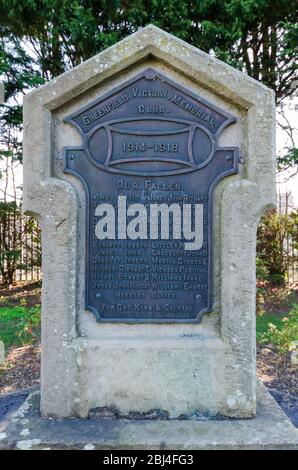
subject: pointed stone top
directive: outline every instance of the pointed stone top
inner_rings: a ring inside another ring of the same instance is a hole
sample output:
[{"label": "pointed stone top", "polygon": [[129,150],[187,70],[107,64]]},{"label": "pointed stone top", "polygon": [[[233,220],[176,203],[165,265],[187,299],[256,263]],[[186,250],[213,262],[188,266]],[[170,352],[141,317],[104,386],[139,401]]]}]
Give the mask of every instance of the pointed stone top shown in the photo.
[{"label": "pointed stone top", "polygon": [[38,100],[40,104],[47,103],[48,109],[52,110],[62,105],[71,98],[75,97],[98,85],[104,80],[146,59],[155,59],[195,81],[224,97],[229,99],[244,109],[248,109],[256,98],[259,102],[259,95],[267,95],[271,101],[273,97],[273,91],[254,79],[182,40],[153,25],[149,24],[105,50],[97,54],[81,64],[66,72],[25,96],[25,101],[30,97]]}]

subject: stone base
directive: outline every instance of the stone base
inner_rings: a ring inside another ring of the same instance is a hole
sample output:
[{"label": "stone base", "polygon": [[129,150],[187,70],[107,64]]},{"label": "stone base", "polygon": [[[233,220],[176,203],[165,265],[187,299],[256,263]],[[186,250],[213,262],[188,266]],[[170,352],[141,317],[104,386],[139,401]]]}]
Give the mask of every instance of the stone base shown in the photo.
[{"label": "stone base", "polygon": [[197,420],[139,420],[96,418],[98,419],[74,419],[54,420],[41,418],[39,411],[39,392],[32,393],[11,419],[4,432],[0,433],[0,449],[11,449],[30,450],[37,449],[52,450],[57,449],[106,450],[143,449],[212,450],[243,449],[276,449],[291,450],[298,449],[298,432],[261,383],[258,388],[258,396],[257,417],[250,419],[230,419],[201,421]]}]

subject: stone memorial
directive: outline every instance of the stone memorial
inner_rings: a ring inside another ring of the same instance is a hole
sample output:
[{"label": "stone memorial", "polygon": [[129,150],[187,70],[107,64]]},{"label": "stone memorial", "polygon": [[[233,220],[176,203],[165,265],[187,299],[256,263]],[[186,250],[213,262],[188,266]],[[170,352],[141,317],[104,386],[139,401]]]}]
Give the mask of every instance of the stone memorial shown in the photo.
[{"label": "stone memorial", "polygon": [[[261,215],[275,204],[275,123],[274,94],[271,90],[237,70],[155,27],[150,25],[27,95],[24,100],[24,209],[39,218],[42,230],[43,276],[42,303],[42,355],[40,404],[41,420],[37,406],[38,393],[29,398],[12,425],[16,448],[263,448],[294,448],[297,443],[296,431],[272,399],[256,381],[255,338],[255,259],[256,231]],[[25,415],[27,434],[16,431]],[[60,418],[58,422],[51,420],[51,433],[47,427],[47,418]]]}]

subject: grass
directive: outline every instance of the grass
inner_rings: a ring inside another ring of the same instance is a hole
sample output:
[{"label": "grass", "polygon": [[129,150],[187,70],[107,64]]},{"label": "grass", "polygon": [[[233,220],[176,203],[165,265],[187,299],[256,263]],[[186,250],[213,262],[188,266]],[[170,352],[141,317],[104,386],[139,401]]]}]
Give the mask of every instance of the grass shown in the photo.
[{"label": "grass", "polygon": [[298,341],[298,304],[293,304],[291,309],[286,314],[280,315],[264,313],[256,317],[256,336],[258,344],[270,344],[274,346],[279,353],[285,355],[292,349],[297,347]]},{"label": "grass", "polygon": [[267,332],[269,328],[269,324],[274,324],[277,328],[281,329],[283,325],[282,317],[280,317],[275,314],[268,313],[264,313],[256,318],[256,330],[257,340],[265,333]]},{"label": "grass", "polygon": [[5,348],[6,350],[12,347],[16,347],[34,343],[38,341],[40,334],[40,306],[31,307],[21,306],[8,306],[0,308],[0,340],[4,342]]},{"label": "grass", "polygon": [[[31,344],[37,341],[40,335],[40,306],[33,307],[19,306],[8,306],[0,308],[0,340],[4,342],[6,349],[13,347],[23,346],[27,344]],[[277,335],[279,335],[278,342],[283,341],[293,341],[298,339],[297,332],[297,325],[298,309],[296,305],[291,311],[281,315],[266,313],[257,316],[256,321],[256,330],[257,342],[264,344],[277,344]],[[282,332],[281,336],[278,332]],[[272,325],[276,327],[275,330]],[[290,320],[289,322],[285,318]]]},{"label": "grass", "polygon": [[[3,288],[0,292],[0,340],[4,342],[6,350],[12,347],[16,347],[36,343],[40,337],[40,284],[34,283],[26,285],[18,285],[9,290]],[[289,349],[293,341],[298,340],[298,299],[297,290],[293,291],[286,289],[277,289],[269,288],[263,290],[264,297],[262,305],[262,311],[257,315],[256,322],[256,335],[258,344],[270,344],[276,347],[277,351],[285,354]]]}]

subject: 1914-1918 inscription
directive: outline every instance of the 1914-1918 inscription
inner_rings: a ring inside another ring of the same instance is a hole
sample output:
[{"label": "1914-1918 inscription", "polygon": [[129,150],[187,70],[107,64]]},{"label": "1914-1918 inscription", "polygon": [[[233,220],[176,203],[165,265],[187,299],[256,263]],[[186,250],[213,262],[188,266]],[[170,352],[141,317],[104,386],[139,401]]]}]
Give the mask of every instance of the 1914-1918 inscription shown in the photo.
[{"label": "1914-1918 inscription", "polygon": [[219,180],[238,171],[238,157],[236,148],[219,148],[218,139],[223,128],[236,121],[234,117],[209,103],[152,69],[147,69],[110,93],[68,117],[66,121],[77,126],[83,138],[83,147],[66,148],[64,171],[79,177],[85,186],[87,203],[86,300],[86,308],[94,313],[98,321],[140,322],[187,322],[200,321],[202,314],[212,309],[212,197],[214,188]]}]

